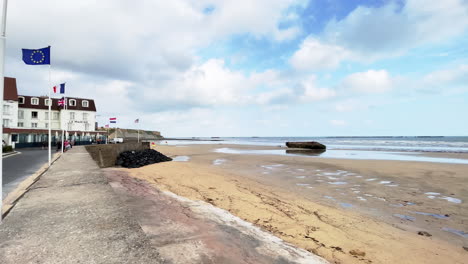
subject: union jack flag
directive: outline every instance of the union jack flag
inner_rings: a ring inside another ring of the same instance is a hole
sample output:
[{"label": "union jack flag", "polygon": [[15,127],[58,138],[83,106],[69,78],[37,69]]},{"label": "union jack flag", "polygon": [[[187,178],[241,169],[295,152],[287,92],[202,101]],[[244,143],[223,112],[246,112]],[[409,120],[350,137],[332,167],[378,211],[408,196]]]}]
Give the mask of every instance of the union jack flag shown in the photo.
[{"label": "union jack flag", "polygon": [[63,98],[58,100],[58,105],[61,106],[65,106],[66,104],[66,99]]}]

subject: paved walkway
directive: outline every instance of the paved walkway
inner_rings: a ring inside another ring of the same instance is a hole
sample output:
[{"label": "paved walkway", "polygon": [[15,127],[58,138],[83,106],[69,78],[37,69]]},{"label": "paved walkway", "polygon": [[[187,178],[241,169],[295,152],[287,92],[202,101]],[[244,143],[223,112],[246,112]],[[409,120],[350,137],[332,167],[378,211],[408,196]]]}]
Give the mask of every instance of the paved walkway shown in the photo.
[{"label": "paved walkway", "polygon": [[12,263],[16,264],[23,263],[163,263],[155,249],[151,247],[146,236],[138,224],[113,191],[97,166],[84,149],[76,147],[71,151],[66,153],[33,185],[31,190],[19,201],[0,226],[0,263],[5,264]]},{"label": "paved walkway", "polygon": [[76,147],[63,155],[33,186],[31,190],[19,201],[0,226],[0,263],[157,263],[278,263],[327,263],[306,251],[295,248],[222,210],[201,202],[191,201],[156,189],[146,182],[128,177],[125,172],[112,169],[99,169],[83,147]]}]

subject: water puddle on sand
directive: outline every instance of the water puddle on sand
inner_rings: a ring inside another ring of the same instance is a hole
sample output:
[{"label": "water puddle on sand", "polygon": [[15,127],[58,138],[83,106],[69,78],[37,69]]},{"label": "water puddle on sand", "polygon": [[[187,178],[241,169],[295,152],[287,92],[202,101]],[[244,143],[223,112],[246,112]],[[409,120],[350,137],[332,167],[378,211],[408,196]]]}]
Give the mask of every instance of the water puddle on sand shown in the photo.
[{"label": "water puddle on sand", "polygon": [[265,169],[272,170],[277,168],[282,167],[285,165],[283,164],[274,164],[272,165],[261,165],[261,167]]},{"label": "water puddle on sand", "polygon": [[381,181],[378,183],[383,184],[389,184],[393,182],[389,181]]},{"label": "water puddle on sand", "polygon": [[190,157],[186,156],[177,156],[173,158],[173,161],[180,162],[186,162],[190,160]]},{"label": "water puddle on sand", "polygon": [[323,196],[324,198],[332,200],[335,200],[335,198],[330,196]]},{"label": "water puddle on sand", "polygon": [[393,214],[393,216],[401,219],[410,221],[414,221],[416,218],[411,216],[399,214]]},{"label": "water puddle on sand", "polygon": [[220,165],[226,162],[228,160],[222,159],[216,159],[211,163],[214,165]]},{"label": "water puddle on sand", "polygon": [[441,199],[449,201],[447,202],[455,203],[459,204],[463,202],[461,200],[457,198],[449,197],[445,196],[445,197],[438,198]]},{"label": "water puddle on sand", "polygon": [[345,208],[349,208],[353,207],[353,205],[348,203],[339,203],[340,205],[341,206]]},{"label": "water puddle on sand", "polygon": [[460,230],[452,229],[454,228],[443,227],[442,230],[448,232],[458,235],[465,238],[468,238],[468,233]]},{"label": "water puddle on sand", "polygon": [[302,183],[296,183],[297,186],[310,186],[310,184]]},{"label": "water puddle on sand", "polygon": [[355,198],[359,199],[358,200],[362,201],[366,201],[368,200],[360,196],[359,196]]},{"label": "water puddle on sand", "polygon": [[329,184],[336,185],[345,185],[349,183],[345,182],[328,182]]},{"label": "water puddle on sand", "polygon": [[373,178],[369,179],[364,180],[366,181],[374,181],[378,179],[376,178]]},{"label": "water puddle on sand", "polygon": [[438,219],[446,219],[450,217],[447,215],[435,214],[431,213],[419,212],[410,212],[412,213],[421,215],[430,216],[431,216]]}]

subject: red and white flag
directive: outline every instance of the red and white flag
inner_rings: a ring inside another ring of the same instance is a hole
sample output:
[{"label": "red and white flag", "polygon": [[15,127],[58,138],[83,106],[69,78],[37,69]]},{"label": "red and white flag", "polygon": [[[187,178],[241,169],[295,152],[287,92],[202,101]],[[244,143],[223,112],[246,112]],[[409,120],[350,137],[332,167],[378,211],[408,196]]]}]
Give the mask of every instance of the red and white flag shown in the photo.
[{"label": "red and white flag", "polygon": [[105,128],[109,128],[109,124],[107,124],[106,123]]},{"label": "red and white flag", "polygon": [[139,119],[137,119],[133,122],[138,123],[139,123]]}]

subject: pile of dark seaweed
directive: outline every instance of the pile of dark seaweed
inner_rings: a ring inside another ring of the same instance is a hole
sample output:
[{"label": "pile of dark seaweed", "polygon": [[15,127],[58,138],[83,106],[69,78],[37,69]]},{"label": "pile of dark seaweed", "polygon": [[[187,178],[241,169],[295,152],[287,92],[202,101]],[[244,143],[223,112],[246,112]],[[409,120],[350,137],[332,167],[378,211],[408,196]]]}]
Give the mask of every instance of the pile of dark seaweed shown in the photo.
[{"label": "pile of dark seaweed", "polygon": [[117,157],[116,164],[117,165],[128,168],[138,168],[147,165],[161,162],[172,161],[172,158],[168,157],[161,153],[155,150],[151,149],[139,151],[124,151]]}]

